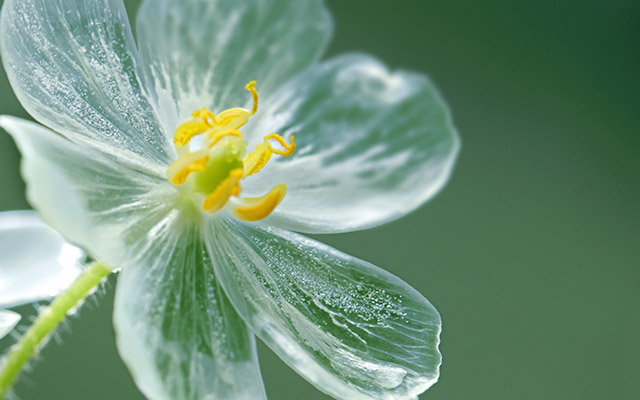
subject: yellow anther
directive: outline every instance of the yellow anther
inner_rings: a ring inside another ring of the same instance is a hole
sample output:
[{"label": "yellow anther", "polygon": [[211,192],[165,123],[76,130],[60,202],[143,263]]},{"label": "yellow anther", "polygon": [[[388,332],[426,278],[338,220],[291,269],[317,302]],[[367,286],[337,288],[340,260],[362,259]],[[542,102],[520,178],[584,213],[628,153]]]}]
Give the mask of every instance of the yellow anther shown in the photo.
[{"label": "yellow anther", "polygon": [[231,195],[235,197],[236,197],[240,196],[241,188],[238,182],[234,187],[232,187],[231,191]]},{"label": "yellow anther", "polygon": [[256,113],[258,108],[258,99],[259,99],[257,91],[255,88],[255,86],[257,82],[253,80],[246,84],[245,89],[249,91],[251,93],[253,101],[253,104],[251,113],[252,115]]},{"label": "yellow anther", "polygon": [[240,137],[243,135],[238,130],[247,123],[248,119],[257,111],[258,103],[258,95],[255,87],[256,81],[251,81],[244,87],[252,94],[253,100],[253,106],[251,111],[238,107],[225,110],[221,112],[215,117],[207,114],[207,118],[210,117],[214,124],[208,131],[207,138],[209,147],[211,147],[219,140],[223,137],[229,135]]},{"label": "yellow anther", "polygon": [[[234,135],[240,134],[239,129],[246,124],[251,114],[249,111],[242,108],[231,108],[233,109],[228,109],[217,115],[217,125],[209,130],[207,133],[207,142],[209,144],[217,138],[221,138],[229,134]],[[236,132],[238,133],[231,133]]]},{"label": "yellow anther", "polygon": [[174,144],[176,149],[180,149],[186,145],[193,137],[203,133],[213,128],[216,123],[216,118],[212,112],[204,108],[202,108],[192,113],[192,118],[179,125],[174,134]]},{"label": "yellow anther", "polygon": [[258,172],[267,164],[270,159],[272,152],[271,148],[267,143],[263,143],[258,145],[254,151],[248,155],[243,159],[244,171],[244,177],[252,175]]},{"label": "yellow anther", "polygon": [[238,219],[251,222],[261,220],[270,215],[277,206],[281,203],[285,196],[287,189],[286,185],[281,183],[276,185],[264,196],[257,198],[251,198],[239,199],[232,211],[233,215]]},{"label": "yellow anther", "polygon": [[202,109],[197,110],[192,113],[192,117],[197,118],[201,118],[203,122],[209,126],[210,127],[212,127],[217,124],[217,121],[215,115],[209,110],[205,108],[200,108]]},{"label": "yellow anther", "polygon": [[240,192],[239,182],[243,174],[243,170],[239,168],[231,171],[226,179],[222,181],[215,191],[205,198],[202,205],[204,211],[210,214],[214,214],[224,207],[228,200],[232,196],[238,196]]},{"label": "yellow anther", "polygon": [[268,140],[274,140],[278,142],[285,150],[280,150],[274,147],[269,144],[271,148],[271,151],[277,154],[284,156],[289,156],[293,154],[296,148],[295,138],[292,134],[290,137],[290,144],[286,143],[283,137],[275,133],[271,133],[265,137],[265,142],[269,143]]},{"label": "yellow anther", "polygon": [[185,154],[180,157],[170,165],[167,171],[167,177],[170,182],[175,185],[180,185],[184,184],[191,173],[201,171],[205,168],[209,160],[208,154],[208,150],[201,150],[199,151]]},{"label": "yellow anther", "polygon": [[218,131],[220,132],[215,133],[210,139],[208,146],[210,148],[217,144],[220,140],[226,137],[232,136],[233,137],[243,138],[242,132],[234,131],[227,132],[223,131]]},{"label": "yellow anther", "polygon": [[244,125],[248,120],[251,115],[250,111],[243,108],[235,107],[237,108],[231,108],[223,111],[217,115],[218,127],[221,128],[228,128],[234,130]]},{"label": "yellow anther", "polygon": [[[264,142],[258,145],[255,150],[243,159],[244,171],[244,177],[252,175],[260,171],[269,161],[273,153],[285,156],[289,156],[294,153],[296,148],[294,135],[290,136],[291,143],[287,144],[284,138],[274,133],[273,133],[264,137]],[[280,144],[284,149],[284,151],[273,147],[269,141],[270,140],[274,140]]]}]

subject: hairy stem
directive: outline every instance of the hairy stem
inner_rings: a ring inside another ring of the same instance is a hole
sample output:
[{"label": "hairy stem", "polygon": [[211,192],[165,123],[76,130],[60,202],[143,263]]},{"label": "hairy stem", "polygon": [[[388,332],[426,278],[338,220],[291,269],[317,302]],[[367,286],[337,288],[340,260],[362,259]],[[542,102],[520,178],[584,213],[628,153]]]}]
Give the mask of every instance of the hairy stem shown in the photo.
[{"label": "hairy stem", "polygon": [[24,335],[10,350],[0,367],[0,400],[4,397],[12,386],[25,364],[35,355],[45,340],[64,319],[69,311],[78,306],[113,270],[98,262],[87,268],[83,274],[64,292],[54,299],[50,305],[44,309]]}]

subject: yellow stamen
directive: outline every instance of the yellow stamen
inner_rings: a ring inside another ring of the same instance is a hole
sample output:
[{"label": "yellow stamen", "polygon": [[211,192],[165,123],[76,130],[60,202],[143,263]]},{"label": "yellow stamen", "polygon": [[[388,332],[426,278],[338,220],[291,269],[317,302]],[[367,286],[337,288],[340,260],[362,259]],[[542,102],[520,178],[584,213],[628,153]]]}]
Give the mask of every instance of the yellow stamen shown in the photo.
[{"label": "yellow stamen", "polygon": [[211,148],[215,145],[222,139],[226,137],[231,136],[241,138],[243,138],[243,134],[237,131],[233,131],[227,132],[222,131],[215,134],[210,138],[210,142],[208,145],[209,148]]},{"label": "yellow stamen", "polygon": [[192,113],[192,117],[198,117],[202,119],[204,123],[211,127],[218,124],[215,115],[209,110],[205,108],[200,108],[202,109],[197,110]]},{"label": "yellow stamen", "polygon": [[174,134],[174,145],[178,150],[185,146],[193,137],[203,133],[215,126],[216,122],[216,118],[212,112],[204,108],[202,108],[192,113],[192,118],[179,125]]},{"label": "yellow stamen", "polygon": [[248,120],[251,115],[250,111],[243,108],[231,108],[221,112],[217,116],[218,125],[217,129],[225,128],[231,130],[236,130],[244,125]]},{"label": "yellow stamen", "polygon": [[[240,180],[258,172],[266,165],[274,153],[283,156],[291,156],[296,149],[295,137],[291,135],[289,141],[275,133],[267,135],[251,154],[245,156],[247,145],[240,130],[258,110],[259,97],[256,88],[256,81],[250,81],[244,88],[251,93],[253,103],[250,110],[238,107],[224,110],[217,115],[205,108],[194,111],[191,118],[179,125],[174,134],[174,143],[180,157],[170,165],[167,171],[167,179],[176,186],[185,185],[180,192],[189,198],[202,200],[201,208],[208,214],[214,214],[226,206],[239,220],[250,221],[257,221],[267,217],[284,199],[287,189],[285,184],[275,185],[266,195],[256,198],[242,198],[232,201],[232,206],[226,205],[232,196],[238,198],[241,192]],[[194,137],[203,133],[201,149],[193,151],[193,145],[187,146]]]},{"label": "yellow stamen", "polygon": [[242,135],[239,131],[240,128],[245,125],[251,115],[249,111],[242,108],[231,108],[233,109],[228,109],[220,113],[217,117],[218,125],[207,131],[206,142],[209,147],[212,147],[215,142],[224,136],[231,135],[242,137]]},{"label": "yellow stamen", "polygon": [[284,156],[289,156],[293,154],[296,148],[295,138],[292,134],[290,137],[290,144],[286,143],[283,137],[275,133],[271,133],[265,137],[265,141],[274,140],[278,142],[285,150],[280,150],[270,145],[272,152]]},{"label": "yellow stamen", "polygon": [[236,197],[240,196],[241,188],[239,184],[239,183],[232,187],[231,191],[231,195],[235,197]]},{"label": "yellow stamen", "polygon": [[251,198],[239,199],[232,211],[233,215],[238,219],[251,222],[261,220],[270,215],[277,206],[281,203],[285,196],[287,189],[286,185],[281,183],[276,185],[264,196],[257,198]]},{"label": "yellow stamen", "polygon": [[255,80],[251,80],[245,87],[245,89],[249,91],[251,93],[253,101],[253,104],[251,113],[252,115],[256,113],[258,108],[258,99],[259,99],[257,91],[255,88],[256,82]]},{"label": "yellow stamen", "polygon": [[211,142],[217,137],[221,137],[231,132],[237,132],[241,127],[245,125],[251,115],[256,114],[258,107],[258,94],[256,88],[255,90],[256,81],[250,81],[244,88],[251,93],[253,100],[253,105],[251,111],[238,107],[225,110],[221,112],[214,118],[212,118],[216,126],[209,130],[208,134],[208,138]]},{"label": "yellow stamen", "polygon": [[167,173],[167,177],[170,182],[175,185],[180,185],[184,184],[191,173],[201,171],[205,168],[209,160],[207,149],[191,153],[187,153],[181,156],[169,166]]},{"label": "yellow stamen", "polygon": [[[284,138],[274,133],[273,133],[264,137],[264,142],[258,145],[254,151],[243,159],[244,169],[244,177],[252,175],[260,171],[269,161],[273,153],[274,153],[284,156],[289,156],[293,154],[296,148],[295,139],[293,135],[290,137],[291,143],[287,144]],[[282,150],[275,148],[270,144],[269,140],[275,140],[285,149]]]},{"label": "yellow stamen", "polygon": [[263,143],[258,145],[254,151],[248,155],[243,159],[244,171],[244,178],[254,174],[258,172],[267,164],[270,159],[272,152],[271,148],[267,143]]},{"label": "yellow stamen", "polygon": [[204,211],[210,214],[214,214],[224,207],[228,200],[232,196],[238,196],[240,192],[239,180],[242,178],[243,170],[239,168],[231,171],[228,177],[223,181],[220,184],[203,202],[202,207]]}]

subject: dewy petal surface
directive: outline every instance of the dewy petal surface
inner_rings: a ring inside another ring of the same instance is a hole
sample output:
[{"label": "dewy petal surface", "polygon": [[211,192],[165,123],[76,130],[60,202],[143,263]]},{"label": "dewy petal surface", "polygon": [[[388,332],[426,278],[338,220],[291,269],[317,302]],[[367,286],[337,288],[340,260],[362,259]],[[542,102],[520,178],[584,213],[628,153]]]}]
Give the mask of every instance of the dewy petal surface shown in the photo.
[{"label": "dewy petal surface", "polygon": [[138,386],[148,398],[155,400],[212,400],[221,399],[256,400],[265,398],[257,361],[254,338],[233,308],[217,281],[201,235],[198,220],[186,211],[174,210],[134,246],[134,252],[139,255],[128,262],[118,279],[114,318],[118,347],[123,359],[129,367]]},{"label": "dewy petal surface", "polygon": [[38,121],[76,142],[88,144],[115,155],[132,152],[161,164],[168,164],[173,153],[159,127],[144,88],[144,76],[122,0],[4,0],[0,25],[0,42],[2,59],[13,89],[25,109]]},{"label": "dewy petal surface", "polygon": [[242,223],[227,217],[218,217],[209,221],[208,242],[216,271],[229,297],[240,314],[259,337],[267,343],[283,360],[321,390],[339,399],[414,399],[437,381],[441,359],[438,349],[441,321],[438,312],[425,298],[403,281],[379,268],[299,235],[271,227]]},{"label": "dewy petal surface", "polygon": [[54,230],[43,222],[35,211],[12,211],[0,213],[0,308],[4,308],[53,297],[70,286],[81,273],[86,255],[82,250],[69,244]]},{"label": "dewy petal surface", "polygon": [[20,315],[12,311],[0,310],[0,340],[9,333],[21,319]]},{"label": "dewy petal surface", "polygon": [[276,183],[283,182],[288,185],[287,196],[267,222],[285,228],[305,232],[335,232],[357,230],[381,224],[399,217],[415,209],[437,193],[447,180],[457,155],[459,141],[447,107],[434,86],[424,75],[405,72],[390,72],[375,59],[362,55],[345,55],[315,66],[287,83],[279,91],[263,101],[263,107],[246,128],[254,140],[267,132],[277,132],[286,137],[294,135],[298,147],[293,157],[275,157],[258,176],[248,178],[243,185],[247,196],[263,194]]},{"label": "dewy petal surface", "polygon": [[321,0],[179,0],[146,0],[141,7],[137,18],[137,33],[140,50],[154,82],[159,101],[158,115],[162,116],[164,126],[171,131],[195,110],[206,106],[215,112],[247,104],[250,99],[243,87],[248,81],[257,80],[261,95],[270,93],[282,82],[316,61],[324,50],[332,33],[332,19]]},{"label": "dewy petal surface", "polygon": [[3,116],[0,120],[0,126],[12,135],[22,155],[22,173],[27,185],[27,195],[30,202],[40,213],[45,221],[59,232],[70,242],[88,250],[91,256],[105,262],[112,267],[117,267],[129,258],[129,245],[135,242],[160,220],[175,206],[178,196],[176,191],[167,181],[163,171],[147,170],[145,165],[124,164],[96,150],[78,145],[37,124],[16,118]]}]

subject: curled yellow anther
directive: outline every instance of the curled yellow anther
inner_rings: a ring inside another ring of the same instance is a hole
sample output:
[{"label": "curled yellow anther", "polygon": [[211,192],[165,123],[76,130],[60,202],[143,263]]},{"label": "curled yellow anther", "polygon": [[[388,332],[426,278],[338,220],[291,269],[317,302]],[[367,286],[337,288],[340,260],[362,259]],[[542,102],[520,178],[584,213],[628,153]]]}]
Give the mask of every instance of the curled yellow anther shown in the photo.
[{"label": "curled yellow anther", "polygon": [[276,185],[264,196],[257,198],[242,198],[238,199],[236,204],[232,211],[233,215],[238,219],[251,222],[261,220],[270,215],[277,206],[281,203],[285,196],[287,189],[286,185],[281,183]]},{"label": "curled yellow anther", "polygon": [[[294,135],[290,137],[291,144],[287,144],[284,138],[274,133],[268,135],[264,138],[264,142],[256,146],[255,150],[243,159],[244,171],[244,177],[252,175],[260,171],[269,161],[273,153],[285,156],[293,154],[296,148]],[[273,147],[269,141],[270,140],[274,140],[280,144],[284,149],[284,151]]]},{"label": "curled yellow anther", "polygon": [[277,154],[284,156],[289,156],[293,154],[296,148],[295,138],[292,134],[290,137],[290,144],[286,143],[283,137],[275,133],[271,133],[265,137],[265,142],[269,143],[268,140],[274,140],[280,144],[285,150],[280,150],[274,147],[269,144],[271,151]]},{"label": "curled yellow anther", "polygon": [[167,177],[170,182],[175,185],[180,185],[184,184],[191,173],[204,170],[209,161],[208,152],[204,149],[199,151],[185,154],[180,157],[170,165],[167,171]]},{"label": "curled yellow anther", "polygon": [[230,171],[229,176],[224,180],[220,184],[215,190],[215,191],[205,198],[202,205],[204,211],[210,214],[214,214],[224,207],[228,200],[232,196],[238,196],[240,192],[239,182],[243,174],[243,170],[239,168]]},{"label": "curled yellow anther", "polygon": [[252,115],[256,113],[258,108],[258,94],[256,89],[255,88],[256,82],[257,81],[253,80],[246,84],[245,89],[249,91],[251,93],[253,101],[253,104],[251,113]]}]

